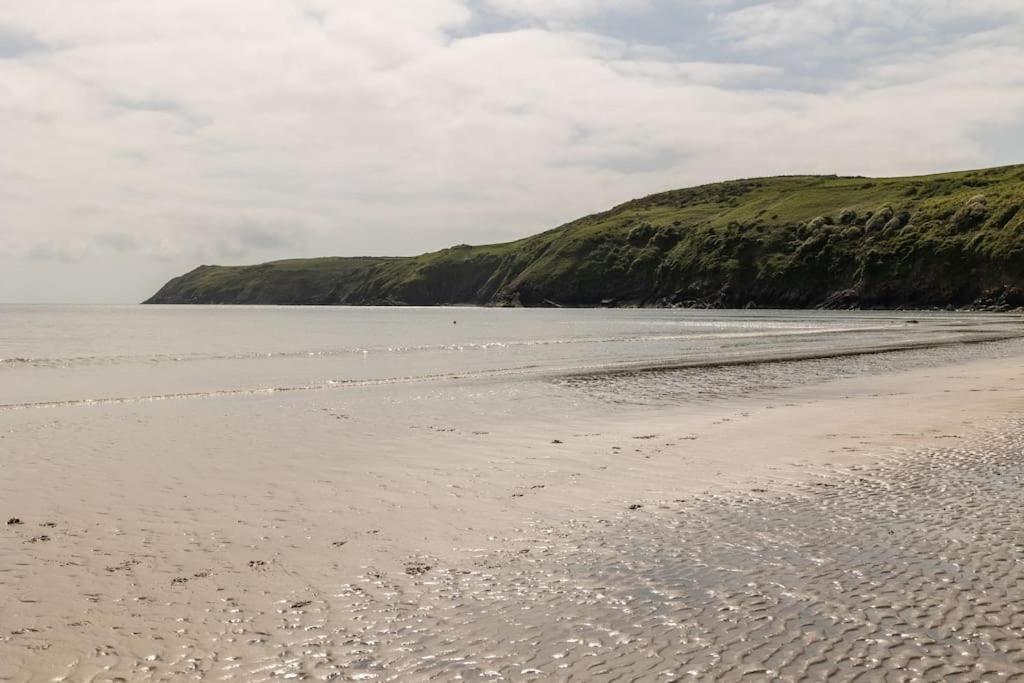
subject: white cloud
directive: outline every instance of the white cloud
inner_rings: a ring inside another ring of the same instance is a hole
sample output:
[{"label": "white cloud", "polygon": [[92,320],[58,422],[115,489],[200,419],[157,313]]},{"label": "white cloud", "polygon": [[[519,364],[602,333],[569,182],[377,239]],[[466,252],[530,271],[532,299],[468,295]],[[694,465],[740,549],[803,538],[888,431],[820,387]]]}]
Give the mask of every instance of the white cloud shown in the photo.
[{"label": "white cloud", "polygon": [[[0,0],[2,23],[26,45],[46,45],[0,61],[0,253],[32,264],[49,263],[39,286],[51,286],[54,299],[83,285],[53,279],[52,264],[74,260],[79,274],[95,259],[97,280],[115,279],[109,258],[162,259],[166,276],[196,263],[324,254],[411,253],[459,242],[485,242],[522,236],[637,195],[712,179],[784,172],[903,173],[988,163],[976,132],[1024,116],[1024,40],[1011,4],[980,0],[988,9],[969,16],[941,2],[943,39],[912,47],[915,37],[898,31],[884,58],[860,55],[811,90],[757,50],[783,48],[785,41],[757,44],[758,31],[802,25],[804,47],[837,31],[873,29],[879,2],[776,2],[747,7],[718,2],[706,28],[743,49],[678,57],[670,46],[597,34],[586,27],[588,12],[609,10],[609,3],[517,4],[543,21],[535,29],[472,35],[475,4],[453,0],[394,0],[386,3],[316,0],[93,0],[88,3]],[[152,283],[140,281],[126,296],[141,300]],[[909,13],[916,3],[899,0],[897,10]],[[573,30],[556,28],[571,17]]]}]

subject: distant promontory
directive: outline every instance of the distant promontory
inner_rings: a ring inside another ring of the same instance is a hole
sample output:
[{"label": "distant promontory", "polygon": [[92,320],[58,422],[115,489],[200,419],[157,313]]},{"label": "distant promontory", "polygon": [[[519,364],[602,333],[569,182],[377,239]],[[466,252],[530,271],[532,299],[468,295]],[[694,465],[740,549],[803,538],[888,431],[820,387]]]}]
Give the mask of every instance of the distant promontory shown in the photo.
[{"label": "distant promontory", "polygon": [[145,303],[166,304],[422,305],[468,304],[503,306],[674,306],[728,308],[870,308],[979,307],[999,310],[1024,305],[1024,165],[906,178],[789,176],[732,181],[650,195],[515,242],[480,246],[461,245],[415,257],[391,258],[326,258],[287,260],[249,266],[202,266],[168,282]]}]

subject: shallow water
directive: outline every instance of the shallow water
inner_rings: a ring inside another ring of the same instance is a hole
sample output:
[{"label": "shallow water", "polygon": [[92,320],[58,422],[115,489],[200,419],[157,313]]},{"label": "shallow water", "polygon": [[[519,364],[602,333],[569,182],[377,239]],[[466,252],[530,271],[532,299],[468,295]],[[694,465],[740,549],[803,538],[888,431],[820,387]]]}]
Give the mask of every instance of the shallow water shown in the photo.
[{"label": "shallow water", "polygon": [[1024,326],[1017,317],[934,313],[544,309],[117,306],[4,306],[0,306],[0,408],[86,401],[186,398],[278,391],[324,390],[383,383],[407,383],[477,377],[528,379],[543,375],[589,374],[618,368],[716,364],[916,347],[1024,334]]}]

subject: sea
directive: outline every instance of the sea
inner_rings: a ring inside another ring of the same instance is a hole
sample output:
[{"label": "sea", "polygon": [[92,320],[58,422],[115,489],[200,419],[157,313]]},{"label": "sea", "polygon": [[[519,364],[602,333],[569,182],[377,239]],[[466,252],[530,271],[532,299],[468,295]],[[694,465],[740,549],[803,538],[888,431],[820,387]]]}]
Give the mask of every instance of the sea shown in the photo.
[{"label": "sea", "polygon": [[[487,381],[514,389],[526,382],[587,387],[594,392],[612,391],[614,401],[648,401],[656,397],[667,377],[711,393],[730,390],[721,368],[737,368],[728,377],[751,376],[754,368],[769,363],[817,360],[803,369],[820,373],[820,361],[911,350],[966,354],[974,343],[1009,339],[1024,334],[1024,325],[1014,316],[928,312],[743,311],[639,309],[503,309],[455,307],[348,307],[1,305],[0,310],[0,410],[39,408],[65,405],[166,400],[200,400],[211,397],[296,392],[326,392],[391,386],[396,396],[412,385]],[[858,363],[830,364],[844,374]],[[904,354],[905,363],[921,357]]]}]

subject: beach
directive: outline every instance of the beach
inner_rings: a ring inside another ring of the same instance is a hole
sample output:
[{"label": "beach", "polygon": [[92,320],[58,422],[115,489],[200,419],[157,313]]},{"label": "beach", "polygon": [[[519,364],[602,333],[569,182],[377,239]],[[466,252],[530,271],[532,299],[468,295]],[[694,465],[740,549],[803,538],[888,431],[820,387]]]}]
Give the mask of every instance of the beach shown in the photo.
[{"label": "beach", "polygon": [[[338,351],[230,342],[214,352],[135,348],[105,355],[59,352],[40,361],[20,350],[0,372],[0,515],[9,523],[0,528],[0,680],[681,680],[1007,680],[1024,674],[1020,508],[1024,344],[1020,317],[907,314],[792,321],[767,314],[735,320],[608,311],[609,322],[558,313],[579,333],[543,336],[546,343],[516,346],[501,328],[461,342],[431,339],[429,355],[372,361],[377,351],[363,341]],[[438,336],[474,326],[478,314],[448,309],[432,313]]]}]

